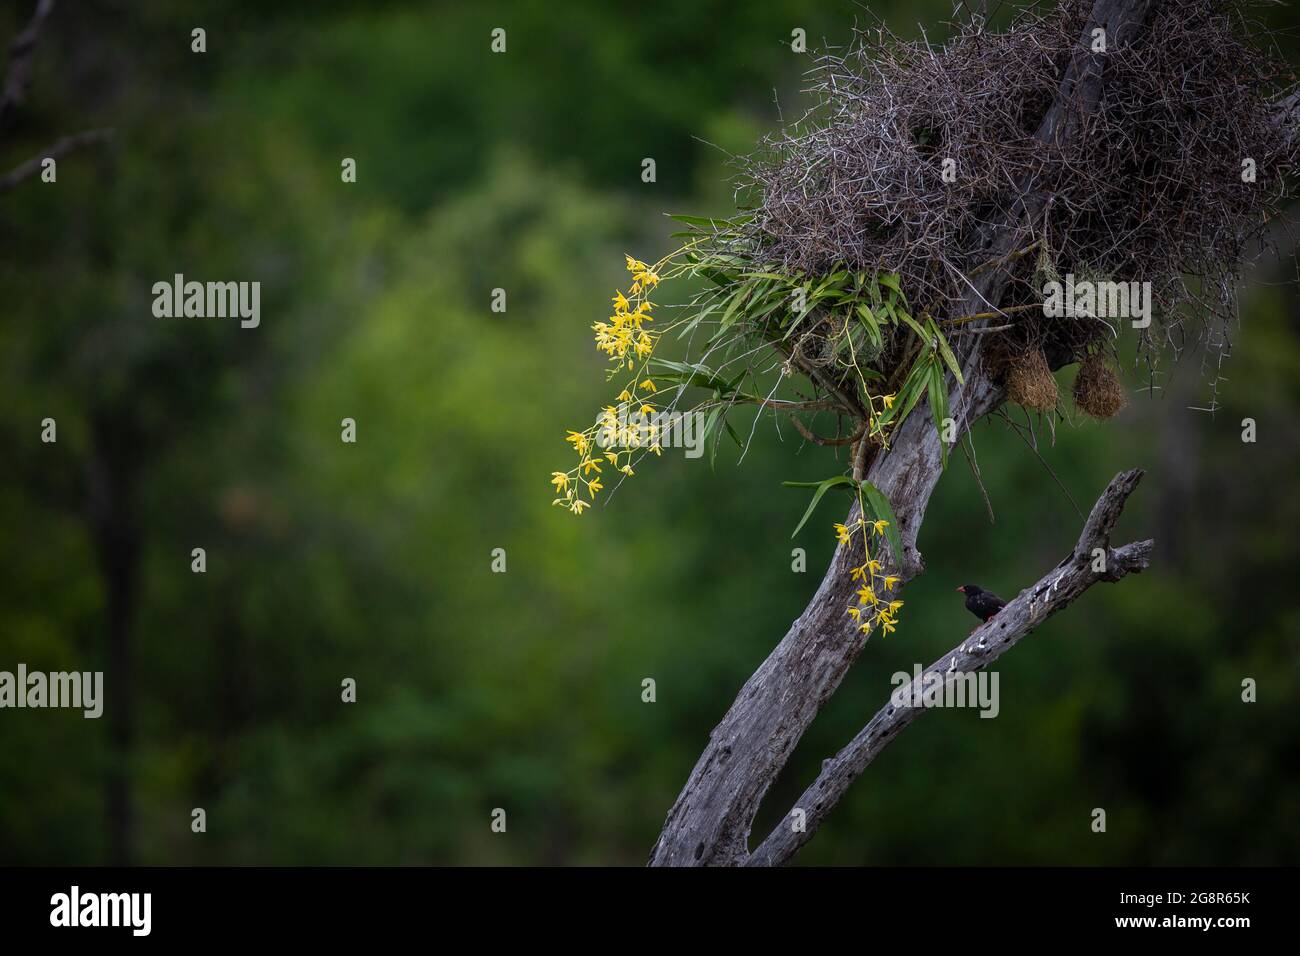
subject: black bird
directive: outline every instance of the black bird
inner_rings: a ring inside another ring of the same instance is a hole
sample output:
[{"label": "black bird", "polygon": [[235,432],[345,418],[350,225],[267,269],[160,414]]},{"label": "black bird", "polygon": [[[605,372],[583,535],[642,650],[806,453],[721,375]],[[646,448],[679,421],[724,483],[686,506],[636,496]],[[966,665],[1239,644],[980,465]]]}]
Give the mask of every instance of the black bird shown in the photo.
[{"label": "black bird", "polygon": [[966,584],[955,589],[966,595],[965,604],[966,609],[986,623],[1000,611],[1007,603],[991,592],[985,590],[975,584]]}]

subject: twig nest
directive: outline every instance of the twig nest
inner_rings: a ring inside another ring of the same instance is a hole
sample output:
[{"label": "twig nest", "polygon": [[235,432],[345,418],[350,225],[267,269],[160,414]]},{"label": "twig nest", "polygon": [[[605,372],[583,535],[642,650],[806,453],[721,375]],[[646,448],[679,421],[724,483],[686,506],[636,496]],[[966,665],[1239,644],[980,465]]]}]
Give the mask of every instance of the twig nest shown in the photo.
[{"label": "twig nest", "polygon": [[1006,376],[1006,390],[1010,400],[1028,409],[1043,412],[1052,412],[1059,402],[1059,389],[1042,349],[1032,349],[1009,358]]},{"label": "twig nest", "polygon": [[1128,403],[1122,384],[1117,374],[1103,353],[1095,352],[1086,356],[1081,363],[1073,387],[1074,402],[1081,411],[1098,420],[1107,420],[1115,416]]},{"label": "twig nest", "polygon": [[[1214,358],[1222,357],[1238,321],[1235,291],[1242,264],[1252,259],[1267,226],[1296,195],[1291,174],[1300,164],[1295,115],[1282,122],[1276,100],[1278,89],[1290,92],[1294,67],[1282,57],[1277,37],[1259,24],[1258,0],[1191,0],[1152,4],[1143,29],[1106,53],[1105,102],[1086,116],[1086,140],[1076,145],[1037,135],[1096,6],[1095,0],[1061,0],[1028,5],[1000,32],[989,30],[981,17],[961,17],[942,47],[901,40],[872,23],[846,49],[821,56],[809,82],[819,105],[815,119],[802,118],[769,137],[751,155],[738,159],[737,189],[753,206],[742,219],[715,223],[711,239],[692,249],[738,260],[753,272],[776,272],[817,281],[844,271],[889,269],[920,311],[934,312],[969,295],[964,276],[996,263],[1039,294],[1047,283],[1145,282],[1144,304],[1162,327],[1139,340],[1144,354],[1197,333]],[[1039,262],[1021,257],[1031,249],[998,249],[996,259],[985,241],[990,209],[1018,209],[1008,183],[1050,182],[1053,202],[1034,226]],[[1058,355],[1078,355],[1107,341],[1118,316],[1098,307],[1096,316],[1046,321],[1024,312],[1013,315],[1019,340]],[[1013,299],[1030,290],[1013,286]]]}]

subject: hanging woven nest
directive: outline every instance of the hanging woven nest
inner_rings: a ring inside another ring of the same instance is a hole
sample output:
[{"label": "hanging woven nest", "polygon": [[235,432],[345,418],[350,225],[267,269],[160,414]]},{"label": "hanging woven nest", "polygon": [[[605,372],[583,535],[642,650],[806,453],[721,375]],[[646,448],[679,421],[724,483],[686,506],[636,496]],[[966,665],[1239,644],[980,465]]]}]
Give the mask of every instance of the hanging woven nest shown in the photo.
[{"label": "hanging woven nest", "polygon": [[1081,363],[1073,387],[1073,396],[1075,404],[1081,411],[1098,420],[1109,420],[1127,405],[1127,399],[1119,377],[1104,353],[1096,351],[1086,356]]},{"label": "hanging woven nest", "polygon": [[1056,409],[1059,399],[1059,389],[1042,349],[1031,349],[1010,358],[1006,374],[1005,385],[1008,397],[1013,402],[1031,410],[1047,413]]}]

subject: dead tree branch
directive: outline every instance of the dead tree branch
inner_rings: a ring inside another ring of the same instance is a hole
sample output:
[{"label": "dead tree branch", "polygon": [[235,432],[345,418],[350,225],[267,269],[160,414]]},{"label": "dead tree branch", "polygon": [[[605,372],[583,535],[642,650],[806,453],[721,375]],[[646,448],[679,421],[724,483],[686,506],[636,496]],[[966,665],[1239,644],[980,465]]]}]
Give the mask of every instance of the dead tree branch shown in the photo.
[{"label": "dead tree branch", "polygon": [[12,109],[23,104],[29,87],[34,55],[41,29],[53,9],[54,0],[39,0],[29,24],[11,41],[9,49],[9,61],[0,95],[0,129],[5,124]]},{"label": "dead tree branch", "polygon": [[[810,603],[766,660],[750,678],[711,736],[669,814],[651,855],[650,866],[742,865],[749,859],[749,833],[759,805],[809,725],[836,690],[869,638],[852,625],[845,613],[854,589],[849,573],[854,557],[841,545]],[[923,565],[915,544],[928,503],[942,470],[940,442],[928,408],[917,407],[897,429],[888,452],[875,458],[866,478],[891,501],[905,553],[887,556],[886,563],[905,583],[919,573]],[[1152,0],[1097,0],[1079,39],[1079,51],[1064,72],[1056,102],[1047,110],[1036,136],[1059,148],[1076,136],[1083,118],[1096,109],[1101,94],[1105,57],[1088,53],[1094,27],[1106,29],[1111,51],[1124,48],[1143,29]],[[983,261],[1004,260],[975,279],[962,276],[967,293],[950,313],[962,315],[997,309],[1008,281],[1009,254],[1025,245],[1025,235],[1051,197],[1033,176],[1020,184],[1010,206],[972,239]],[[949,397],[950,414],[956,422],[958,442],[973,423],[1002,403],[1004,393],[983,368],[982,343],[990,337],[971,335],[956,343],[966,385],[954,384]],[[858,517],[856,503],[845,523]]]},{"label": "dead tree branch", "polygon": [[[1071,554],[1029,588],[1023,591],[995,616],[925,670],[907,686],[898,690],[845,748],[825,763],[817,779],[801,796],[784,822],[778,825],[746,861],[746,865],[783,865],[806,843],[873,759],[924,710],[897,701],[911,701],[937,679],[944,681],[987,667],[1050,617],[1067,607],[1098,581],[1114,582],[1147,569],[1153,542],[1149,539],[1112,549],[1109,537],[1126,501],[1142,477],[1143,471],[1133,470],[1117,475],[1098,499]],[[796,810],[803,810],[802,828],[796,829],[792,821]]]},{"label": "dead tree branch", "polygon": [[[33,16],[26,26],[10,43],[8,64],[0,88],[0,134],[9,125],[15,109],[25,104],[30,84],[35,51],[43,28],[54,7],[54,0],[38,0]],[[58,159],[65,155],[87,147],[106,143],[113,135],[113,129],[90,129],[60,138],[44,150],[0,176],[0,193],[6,192],[40,172],[45,159]]]},{"label": "dead tree branch", "polygon": [[43,161],[48,158],[58,159],[67,154],[86,147],[107,142],[113,135],[113,129],[92,129],[61,138],[50,146],[0,177],[0,193],[13,188],[25,180],[37,174],[41,171]]}]

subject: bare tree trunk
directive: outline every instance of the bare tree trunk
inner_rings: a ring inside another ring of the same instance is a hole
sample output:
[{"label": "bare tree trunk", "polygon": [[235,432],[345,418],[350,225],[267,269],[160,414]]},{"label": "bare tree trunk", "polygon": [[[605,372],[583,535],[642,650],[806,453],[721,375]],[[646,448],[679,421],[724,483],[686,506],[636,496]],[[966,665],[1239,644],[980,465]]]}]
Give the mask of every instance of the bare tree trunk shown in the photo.
[{"label": "bare tree trunk", "polygon": [[[715,729],[669,814],[651,855],[650,865],[738,865],[749,861],[748,838],[759,805],[811,722],[829,699],[865,645],[868,636],[860,633],[845,614],[853,589],[848,550],[839,547],[814,597],[777,647],[742,688],[733,705]],[[898,522],[904,555],[889,555],[886,562],[905,583],[923,569],[916,542],[925,511],[942,469],[938,436],[927,409],[917,407],[899,427],[887,452],[877,458],[866,477],[889,499]],[[1080,36],[1078,51],[1062,78],[1056,100],[1046,112],[1036,135],[1044,144],[1063,149],[1075,140],[1083,120],[1098,106],[1104,77],[1104,55],[1089,52],[1095,27],[1106,30],[1108,50],[1126,45],[1142,29],[1153,0],[1097,0]],[[972,239],[972,250],[994,265],[975,278],[961,277],[967,292],[954,303],[954,316],[996,309],[1008,281],[1007,257],[1019,248],[1049,200],[1048,185],[1034,178],[1020,184],[1005,213]],[[957,427],[956,441],[980,418],[1002,403],[1001,391],[984,370],[979,347],[985,336],[970,334],[957,344],[966,385],[954,384],[948,404]],[[1049,355],[1055,365],[1064,364],[1070,357]],[[847,522],[856,518],[856,504]]]},{"label": "bare tree trunk", "polygon": [[114,414],[100,411],[92,416],[92,449],[88,467],[88,522],[96,549],[104,591],[106,635],[105,704],[109,736],[110,761],[105,782],[105,802],[109,865],[129,865],[133,859],[133,809],[131,775],[134,752],[132,631],[139,579],[140,537],[136,508],[136,444]]},{"label": "bare tree trunk", "polygon": [[[710,741],[670,813],[652,862],[658,865],[734,865],[745,861],[750,826],[760,802],[812,720],[831,697],[869,638],[860,632],[844,611],[854,601],[850,567],[859,561],[858,553],[843,545],[837,551],[812,601],[769,657],[746,683],[731,709],[710,735]],[[904,550],[904,560],[894,565],[906,581],[921,570],[921,558],[915,547],[924,512],[942,470],[939,443],[934,426],[924,414],[913,413],[899,430],[890,452],[878,459],[866,477],[891,500]],[[1001,394],[981,377],[980,385],[960,392],[951,408],[957,422],[973,421],[997,405]],[[856,518],[856,503],[848,520]]]}]

